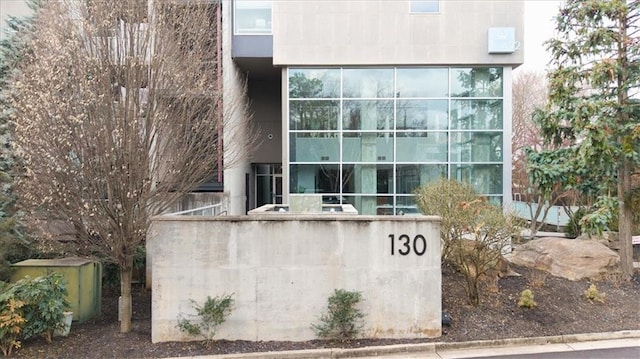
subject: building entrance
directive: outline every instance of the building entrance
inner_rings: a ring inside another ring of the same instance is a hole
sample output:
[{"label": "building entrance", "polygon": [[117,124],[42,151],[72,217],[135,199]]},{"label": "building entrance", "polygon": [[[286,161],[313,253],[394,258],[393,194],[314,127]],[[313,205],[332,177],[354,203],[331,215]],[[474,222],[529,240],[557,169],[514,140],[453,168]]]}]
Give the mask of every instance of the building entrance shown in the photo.
[{"label": "building entrance", "polygon": [[256,202],[255,204],[256,208],[266,204],[282,204],[283,195],[282,174],[282,164],[258,164],[254,165],[255,173],[255,184]]}]

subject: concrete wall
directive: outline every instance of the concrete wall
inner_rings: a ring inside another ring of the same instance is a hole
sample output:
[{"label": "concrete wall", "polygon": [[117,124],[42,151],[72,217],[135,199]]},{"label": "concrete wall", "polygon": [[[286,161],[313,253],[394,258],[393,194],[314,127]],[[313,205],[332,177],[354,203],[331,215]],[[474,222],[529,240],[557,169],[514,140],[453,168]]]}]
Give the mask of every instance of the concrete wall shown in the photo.
[{"label": "concrete wall", "polygon": [[418,64],[521,64],[524,58],[521,49],[512,54],[489,55],[487,49],[488,45],[487,36],[489,27],[514,27],[517,41],[524,45],[524,0],[476,0],[440,1],[440,12],[433,14],[410,14],[409,0],[373,0],[369,1],[351,0],[307,0],[303,1],[273,1],[273,57],[275,65],[344,65],[389,64],[393,65]]},{"label": "concrete wall", "polygon": [[231,1],[222,1],[222,9],[223,33],[222,38],[223,60],[223,85],[224,89],[223,104],[225,115],[229,120],[225,124],[223,131],[224,151],[224,191],[227,195],[229,200],[228,207],[228,213],[234,215],[246,214],[247,208],[246,204],[247,198],[245,176],[251,171],[250,164],[252,147],[244,146],[247,138],[254,137],[253,130],[248,115],[244,110],[249,101],[246,92],[246,77],[232,59],[232,31],[226,31],[231,28],[232,10],[233,5]]},{"label": "concrete wall", "polygon": [[[325,310],[328,297],[337,289],[362,291],[364,301],[360,308],[366,315],[365,336],[394,338],[435,337],[441,335],[441,287],[439,221],[433,217],[399,217],[303,215],[272,216],[184,217],[163,216],[154,218],[151,237],[146,248],[153,258],[152,342],[192,340],[175,327],[179,316],[193,314],[191,299],[201,303],[208,297],[233,292],[236,303],[232,313],[216,334],[217,339],[264,340],[287,340],[300,341],[316,338],[311,326]],[[404,244],[408,240],[409,254]]]}]

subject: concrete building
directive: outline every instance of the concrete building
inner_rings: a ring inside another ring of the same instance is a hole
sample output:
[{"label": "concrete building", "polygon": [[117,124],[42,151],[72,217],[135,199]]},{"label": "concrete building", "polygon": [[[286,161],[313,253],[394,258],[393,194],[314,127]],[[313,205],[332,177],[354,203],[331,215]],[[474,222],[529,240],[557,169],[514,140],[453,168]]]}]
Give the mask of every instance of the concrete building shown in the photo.
[{"label": "concrete building", "polygon": [[[241,92],[246,80],[247,90],[244,100],[251,105],[252,118],[235,118],[240,128],[256,128],[259,139],[257,147],[244,149],[240,160],[215,181],[200,187],[199,192],[177,208],[181,210],[219,201],[224,203],[226,213],[236,215],[268,203],[288,203],[293,195],[320,193],[325,203],[350,203],[362,214],[395,214],[416,212],[412,190],[441,176],[471,182],[480,193],[497,203],[511,202],[511,96],[512,70],[524,61],[522,46],[524,17],[524,0],[352,0],[224,0],[220,3],[222,18],[223,81],[228,99]],[[1,1],[2,18],[13,12],[23,14],[27,9],[23,1]]]},{"label": "concrete building", "polygon": [[[222,2],[224,38],[225,76],[245,75],[248,80],[248,97],[261,144],[248,152],[243,164],[224,172],[224,189],[229,197],[230,214],[240,214],[267,203],[287,203],[294,195],[313,193],[321,194],[326,203],[351,203],[362,214],[396,214],[416,211],[412,190],[441,176],[471,182],[480,193],[499,204],[511,201],[511,95],[512,69],[523,62],[522,40],[524,17],[522,0],[465,1],[349,0],[261,1],[236,0]],[[228,92],[240,85],[226,81]]]}]

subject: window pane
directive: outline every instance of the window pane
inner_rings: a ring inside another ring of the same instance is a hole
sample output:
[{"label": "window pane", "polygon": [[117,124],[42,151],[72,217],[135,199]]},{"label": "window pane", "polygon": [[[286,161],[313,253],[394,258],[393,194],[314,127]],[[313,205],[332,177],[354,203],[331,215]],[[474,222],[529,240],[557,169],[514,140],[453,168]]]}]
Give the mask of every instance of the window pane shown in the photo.
[{"label": "window pane", "polygon": [[384,133],[368,132],[364,133],[358,132],[348,132],[343,134],[343,150],[342,159],[346,162],[393,162],[393,133]]},{"label": "window pane", "polygon": [[502,129],[503,125],[503,113],[502,100],[456,100],[452,102],[451,118],[452,120],[452,129]]},{"label": "window pane", "polygon": [[447,100],[399,100],[397,105],[396,126],[396,130],[443,130],[448,128],[448,117]]},{"label": "window pane", "polygon": [[389,196],[378,196],[373,195],[369,196],[344,196],[344,203],[350,204],[354,206],[360,215],[377,215],[377,207],[384,206],[388,202],[393,203],[393,197]]},{"label": "window pane", "polygon": [[452,97],[502,97],[502,68],[456,68],[451,70],[451,91]]},{"label": "window pane", "polygon": [[340,95],[340,69],[289,69],[289,98],[338,98]]},{"label": "window pane", "polygon": [[337,133],[308,133],[290,133],[290,161],[293,162],[335,162],[339,161],[339,138]]},{"label": "window pane", "polygon": [[396,96],[400,98],[421,97],[446,97],[448,94],[448,69],[444,68],[399,68],[396,72],[397,83]]},{"label": "window pane", "polygon": [[290,130],[313,130],[317,131],[324,130],[337,130],[340,110],[339,107],[339,101],[323,100],[291,100],[289,108],[289,122]]},{"label": "window pane", "polygon": [[393,69],[343,69],[343,96],[349,98],[388,98],[393,97],[393,88],[394,84],[393,73]]},{"label": "window pane", "polygon": [[421,165],[411,164],[406,165],[397,165],[396,170],[396,181],[397,185],[396,192],[400,194],[412,194],[417,188],[442,178],[447,178],[447,165],[443,164],[439,165],[433,165],[425,164]]},{"label": "window pane", "polygon": [[411,13],[435,13],[439,12],[439,0],[412,0],[410,10]]},{"label": "window pane", "polygon": [[234,25],[236,34],[271,34],[272,30],[272,5],[271,1],[259,1],[237,0],[234,1],[235,21]]},{"label": "window pane", "polygon": [[380,193],[393,194],[394,185],[393,166],[392,164],[354,164],[350,165],[343,165],[342,181],[343,189],[343,193],[356,193],[371,194]]},{"label": "window pane", "polygon": [[290,165],[290,189],[291,193],[332,193],[336,194],[340,192],[339,169],[339,165],[335,164],[320,164],[298,165]]},{"label": "window pane", "polygon": [[343,130],[393,130],[393,100],[344,100],[343,111]]},{"label": "window pane", "polygon": [[447,141],[448,137],[446,132],[399,132],[396,139],[397,145],[396,162],[447,162]]},{"label": "window pane", "polygon": [[502,194],[502,165],[468,165],[454,165],[452,169],[452,174],[456,180],[466,182],[472,185],[477,192],[482,195],[493,194]]},{"label": "window pane", "polygon": [[460,132],[456,133],[452,133],[451,154],[451,162],[502,162],[502,148],[503,138],[502,133],[496,132]]}]

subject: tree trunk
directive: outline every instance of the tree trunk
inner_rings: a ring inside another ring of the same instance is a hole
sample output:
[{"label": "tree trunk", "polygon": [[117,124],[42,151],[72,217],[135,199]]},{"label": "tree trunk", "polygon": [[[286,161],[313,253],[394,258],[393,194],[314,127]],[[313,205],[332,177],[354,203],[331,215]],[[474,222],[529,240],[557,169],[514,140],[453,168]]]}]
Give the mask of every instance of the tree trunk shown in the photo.
[{"label": "tree trunk", "polygon": [[131,331],[132,303],[131,291],[132,283],[133,265],[125,265],[121,267],[121,292],[119,312],[120,314],[120,333],[127,333]]},{"label": "tree trunk", "polygon": [[631,280],[633,273],[633,260],[632,229],[632,223],[633,215],[629,201],[629,197],[631,192],[631,173],[629,161],[625,161],[618,169],[618,190],[619,212],[618,220],[619,244],[619,251],[621,267],[621,275],[623,280]]}]

